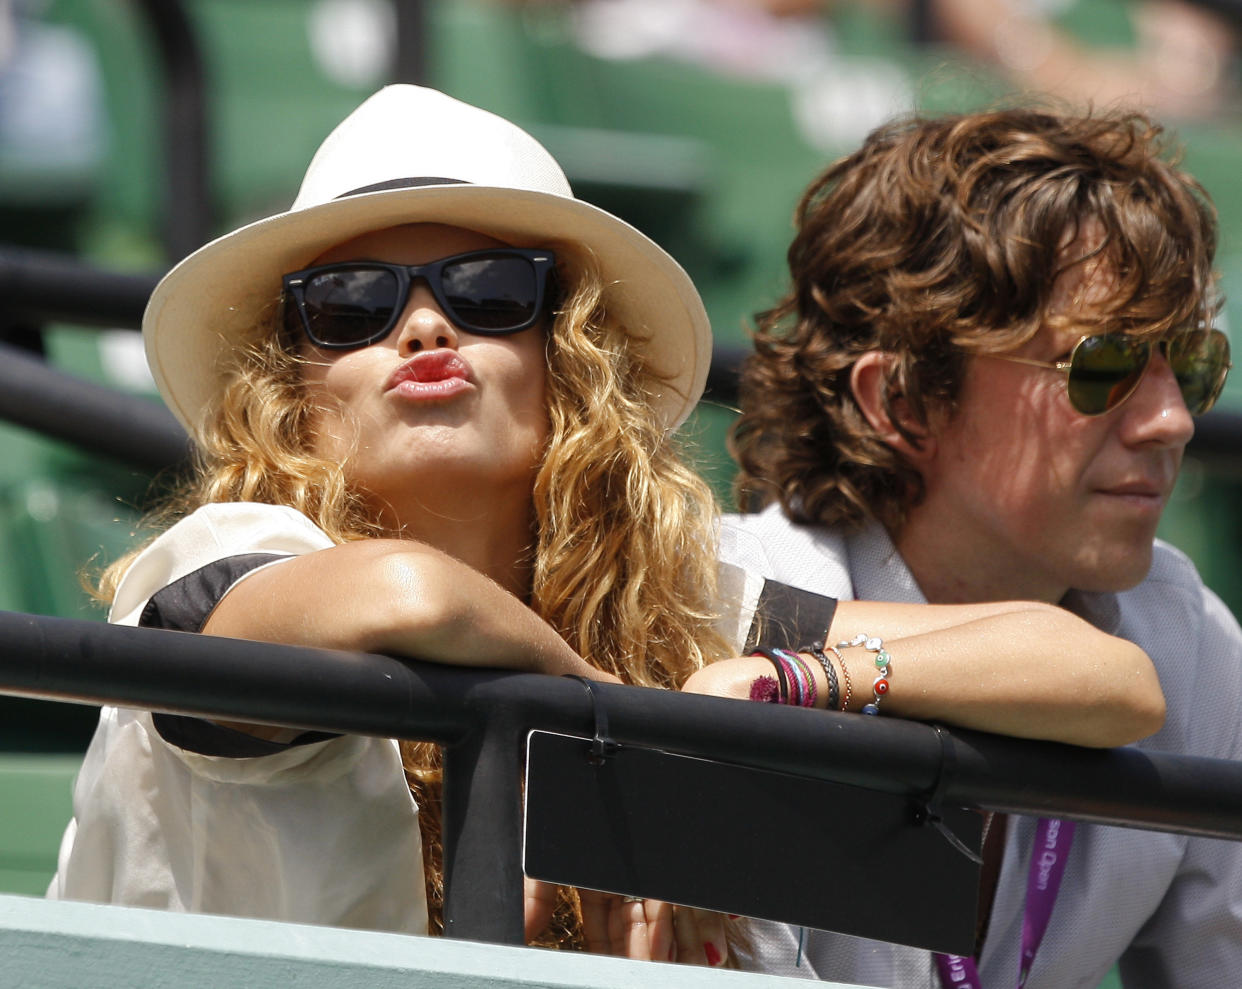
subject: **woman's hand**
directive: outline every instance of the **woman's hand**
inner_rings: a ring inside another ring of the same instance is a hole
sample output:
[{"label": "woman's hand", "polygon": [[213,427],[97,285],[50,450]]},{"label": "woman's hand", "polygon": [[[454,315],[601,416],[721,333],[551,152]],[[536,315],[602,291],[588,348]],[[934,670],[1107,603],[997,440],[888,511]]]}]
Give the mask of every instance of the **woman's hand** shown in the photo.
[{"label": "woman's hand", "polygon": [[532,942],[550,923],[555,909],[557,897],[557,886],[526,876],[524,880],[524,930],[527,943]]},{"label": "woman's hand", "polygon": [[[587,951],[626,958],[714,966],[723,965],[728,958],[723,916],[717,913],[673,905],[659,900],[625,897],[618,894],[582,889],[579,893]],[[550,923],[557,898],[557,886],[527,877],[525,881],[525,931],[527,942],[533,941]]]},{"label": "woman's hand", "polygon": [[651,960],[718,967],[724,964],[728,957],[723,915],[714,912],[676,905],[653,899],[641,899],[588,890],[579,890],[587,951],[641,960]]},{"label": "woman's hand", "polygon": [[674,961],[677,953],[673,924],[673,905],[654,899],[637,899],[591,890],[580,890],[579,895],[582,909],[584,938],[589,952],[639,960]]}]

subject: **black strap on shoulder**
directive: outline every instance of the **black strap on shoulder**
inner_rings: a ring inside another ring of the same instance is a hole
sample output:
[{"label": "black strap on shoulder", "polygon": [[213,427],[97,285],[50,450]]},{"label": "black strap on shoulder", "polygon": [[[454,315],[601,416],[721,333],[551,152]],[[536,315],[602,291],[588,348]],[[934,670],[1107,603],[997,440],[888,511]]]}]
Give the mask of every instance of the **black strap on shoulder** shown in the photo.
[{"label": "black strap on shoulder", "polygon": [[164,741],[177,748],[207,756],[230,758],[255,758],[282,752],[293,747],[329,740],[340,736],[330,732],[314,731],[304,732],[288,742],[270,741],[196,717],[155,712],[152,715],[153,726]]},{"label": "black strap on shoulder", "polygon": [[816,641],[825,641],[838,603],[834,598],[769,579],[764,582],[755,616],[750,629],[743,652],[748,654],[758,647],[789,649],[796,649]]},{"label": "black strap on shoulder", "polygon": [[[138,626],[199,633],[224,594],[244,575],[270,562],[284,558],[287,554],[251,553],[232,556],[213,561],[164,587],[151,596],[141,614]],[[158,712],[153,714],[153,724],[160,736],[172,746],[205,755],[233,758],[257,757],[283,751],[293,745],[308,744],[337,737],[326,732],[306,732],[288,743],[269,742],[200,718]]]},{"label": "black strap on shoulder", "polygon": [[242,576],[272,561],[284,558],[285,554],[252,553],[226,557],[212,562],[158,590],[148,601],[141,614],[139,621],[139,627],[169,629],[179,631],[199,632],[223,596]]}]

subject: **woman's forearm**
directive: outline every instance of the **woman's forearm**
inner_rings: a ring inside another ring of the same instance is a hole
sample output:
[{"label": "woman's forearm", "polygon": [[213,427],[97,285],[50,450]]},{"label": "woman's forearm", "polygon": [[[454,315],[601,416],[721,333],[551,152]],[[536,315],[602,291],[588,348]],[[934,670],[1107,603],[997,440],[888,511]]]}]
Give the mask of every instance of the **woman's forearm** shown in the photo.
[{"label": "woman's forearm", "polygon": [[[1070,613],[1054,606],[1024,602],[955,606],[906,605],[875,602],[841,602],[825,639],[827,646],[849,641],[861,632],[881,638],[890,658],[889,693],[880,700],[880,713],[923,720],[933,720],[991,732],[1098,747],[1126,744],[1156,732],[1164,719],[1164,700],[1153,664],[1135,644],[1101,632]],[[712,665],[690,679],[688,690],[745,698],[755,677],[772,672],[766,659],[738,659]],[[872,684],[877,675],[874,653],[862,647],[841,647],[840,652],[851,685],[849,710],[856,711],[873,699]],[[820,665],[811,658],[807,665],[816,678],[823,707],[827,696],[827,679]]]},{"label": "woman's forearm", "polygon": [[[1136,644],[1101,632],[1063,609],[1041,604],[1017,603],[1010,605],[928,607],[935,615],[895,615],[896,634],[886,636],[885,647],[892,657],[891,692],[881,701],[884,712],[924,720],[940,720],[966,727],[1018,736],[1104,747],[1125,744],[1154,733],[1164,722],[1164,697],[1152,662]],[[835,641],[848,641],[859,632],[878,634],[871,603],[858,612],[846,602],[839,609],[831,629]],[[874,656],[860,647],[841,650],[865,702],[870,699]],[[961,622],[941,624],[955,617]]]},{"label": "woman's forearm", "polygon": [[557,633],[524,604],[488,578],[459,561],[422,544],[396,540],[366,540],[311,553],[259,571],[241,581],[226,594],[204,626],[205,633],[304,645],[391,654],[457,665],[519,669],[556,674],[572,673],[611,680],[578,656]]}]

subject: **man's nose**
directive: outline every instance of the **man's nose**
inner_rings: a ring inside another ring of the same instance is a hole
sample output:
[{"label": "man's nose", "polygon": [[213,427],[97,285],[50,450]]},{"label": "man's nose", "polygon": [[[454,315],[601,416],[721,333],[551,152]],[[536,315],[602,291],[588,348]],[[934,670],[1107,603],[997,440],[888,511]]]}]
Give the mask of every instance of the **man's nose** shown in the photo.
[{"label": "man's nose", "polygon": [[1161,349],[1157,349],[1137,388],[1120,410],[1122,418],[1122,438],[1128,445],[1170,448],[1184,447],[1194,435],[1194,424],[1174,372]]}]

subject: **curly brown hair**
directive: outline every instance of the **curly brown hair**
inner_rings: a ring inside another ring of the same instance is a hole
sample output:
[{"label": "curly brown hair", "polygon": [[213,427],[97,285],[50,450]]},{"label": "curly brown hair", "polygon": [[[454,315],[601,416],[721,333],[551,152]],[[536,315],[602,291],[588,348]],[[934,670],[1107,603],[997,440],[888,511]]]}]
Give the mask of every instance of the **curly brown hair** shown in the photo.
[{"label": "curly brown hair", "polygon": [[[1212,319],[1218,307],[1212,269],[1217,233],[1215,212],[1200,185],[1176,166],[1158,125],[1136,113],[1069,115],[1042,109],[1011,109],[930,119],[911,117],[874,130],[859,150],[829,167],[808,187],[796,211],[797,232],[788,252],[792,286],[777,306],[756,316],[755,350],[742,371],[742,414],[730,441],[740,465],[737,493],[747,507],[776,500],[793,521],[855,528],[874,517],[894,533],[924,492],[920,475],[868,424],[850,387],[851,368],[861,354],[879,350],[891,355],[885,391],[886,410],[905,439],[914,445],[933,414],[953,414],[969,355],[1012,351],[1045,325],[1058,276],[1093,257],[1108,265],[1116,291],[1083,321],[1149,337]],[[903,425],[890,405],[900,397],[908,416]],[[1079,239],[1088,223],[1098,232]]]}]

